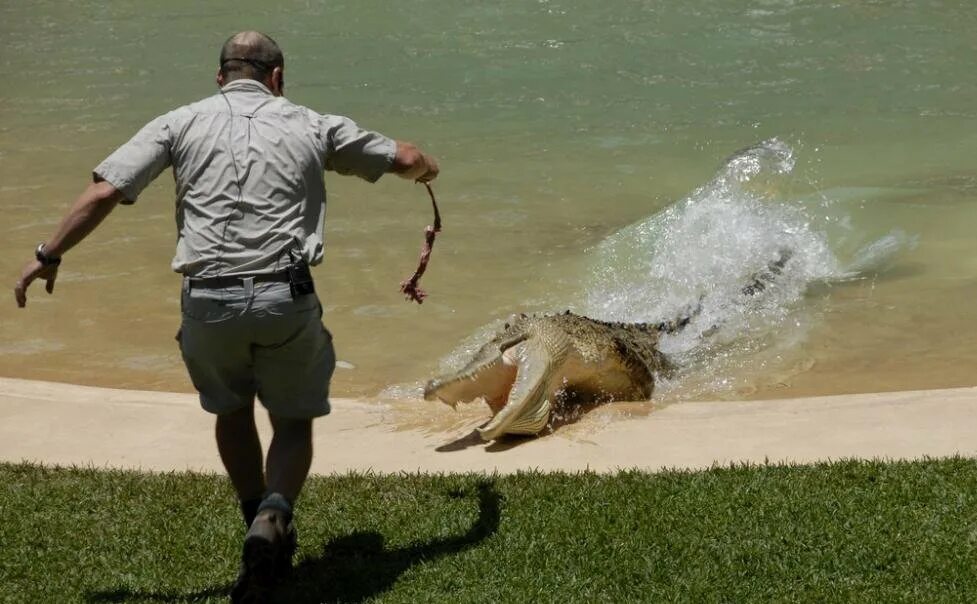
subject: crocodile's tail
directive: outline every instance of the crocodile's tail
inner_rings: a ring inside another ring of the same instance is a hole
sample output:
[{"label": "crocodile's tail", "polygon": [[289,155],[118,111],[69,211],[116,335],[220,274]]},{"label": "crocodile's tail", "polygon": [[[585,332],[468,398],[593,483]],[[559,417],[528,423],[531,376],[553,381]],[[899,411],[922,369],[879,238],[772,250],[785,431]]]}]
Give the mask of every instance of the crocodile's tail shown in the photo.
[{"label": "crocodile's tail", "polygon": [[[741,290],[744,295],[750,296],[757,295],[768,287],[783,271],[784,267],[793,255],[793,251],[787,248],[782,248],[778,253],[778,257],[767,266],[766,270],[755,274],[750,282]],[[697,316],[702,312],[702,303],[705,296],[703,293],[694,305],[686,308],[675,318],[669,321],[664,321],[654,325],[660,332],[672,335],[680,332]]]},{"label": "crocodile's tail", "polygon": [[793,255],[793,251],[787,248],[780,248],[777,259],[771,262],[765,271],[754,274],[752,281],[741,290],[744,294],[750,296],[758,294],[764,290],[781,274],[786,263],[790,260]]},{"label": "crocodile's tail", "polygon": [[694,306],[690,306],[685,309],[676,317],[669,321],[665,321],[655,324],[655,326],[659,332],[671,335],[678,333],[683,329],[697,316],[701,313],[704,294],[699,297]]}]

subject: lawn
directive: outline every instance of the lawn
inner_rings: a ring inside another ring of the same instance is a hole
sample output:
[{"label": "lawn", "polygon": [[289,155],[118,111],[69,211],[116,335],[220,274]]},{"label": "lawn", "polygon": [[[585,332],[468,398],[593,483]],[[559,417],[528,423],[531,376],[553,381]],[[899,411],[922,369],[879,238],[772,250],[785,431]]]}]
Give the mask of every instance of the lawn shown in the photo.
[{"label": "lawn", "polygon": [[[300,548],[292,581],[278,592],[281,602],[817,602],[977,602],[977,461],[968,458],[895,463],[846,461],[810,466],[726,467],[697,472],[482,475],[352,475],[311,478],[298,508]],[[0,463],[0,602],[223,602],[237,568],[238,546],[244,530],[226,480],[216,475],[178,473],[161,474]]]}]

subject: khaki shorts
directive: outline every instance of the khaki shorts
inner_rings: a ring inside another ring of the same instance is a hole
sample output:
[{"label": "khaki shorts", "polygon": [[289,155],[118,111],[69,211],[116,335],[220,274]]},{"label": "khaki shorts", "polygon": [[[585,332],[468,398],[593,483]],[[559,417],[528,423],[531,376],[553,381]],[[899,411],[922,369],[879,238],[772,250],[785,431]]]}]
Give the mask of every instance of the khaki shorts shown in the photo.
[{"label": "khaki shorts", "polygon": [[301,296],[293,300],[287,283],[263,283],[254,285],[250,297],[245,286],[217,288],[184,288],[182,298],[182,325],[177,337],[185,364],[205,410],[217,414],[227,414],[252,405],[256,396],[272,415],[294,419],[318,417],[329,413],[328,393],[330,380],[335,367],[335,356],[331,335],[321,323],[321,306],[315,294]]}]

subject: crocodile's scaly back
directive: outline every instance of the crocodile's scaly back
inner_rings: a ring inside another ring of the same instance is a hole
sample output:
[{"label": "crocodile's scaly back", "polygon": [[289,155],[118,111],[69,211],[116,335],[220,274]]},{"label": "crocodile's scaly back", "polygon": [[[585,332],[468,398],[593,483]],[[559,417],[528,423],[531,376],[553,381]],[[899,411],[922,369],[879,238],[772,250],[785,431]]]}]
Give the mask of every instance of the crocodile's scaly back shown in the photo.
[{"label": "crocodile's scaly back", "polygon": [[622,364],[637,369],[643,369],[653,374],[668,368],[668,362],[657,348],[662,327],[658,324],[638,323],[617,323],[605,322],[574,314],[569,311],[562,314],[541,316],[541,321],[565,332],[583,357],[591,362],[597,362],[610,356],[617,356]]}]

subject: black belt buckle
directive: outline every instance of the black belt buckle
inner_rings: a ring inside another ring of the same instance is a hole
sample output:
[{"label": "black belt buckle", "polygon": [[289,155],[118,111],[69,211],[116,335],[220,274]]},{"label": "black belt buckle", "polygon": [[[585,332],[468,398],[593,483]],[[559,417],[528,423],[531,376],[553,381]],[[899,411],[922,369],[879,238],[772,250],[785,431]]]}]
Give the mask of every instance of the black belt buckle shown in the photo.
[{"label": "black belt buckle", "polygon": [[314,284],[308,264],[304,262],[290,263],[286,268],[288,275],[291,294],[293,298],[311,294],[315,292]]}]

